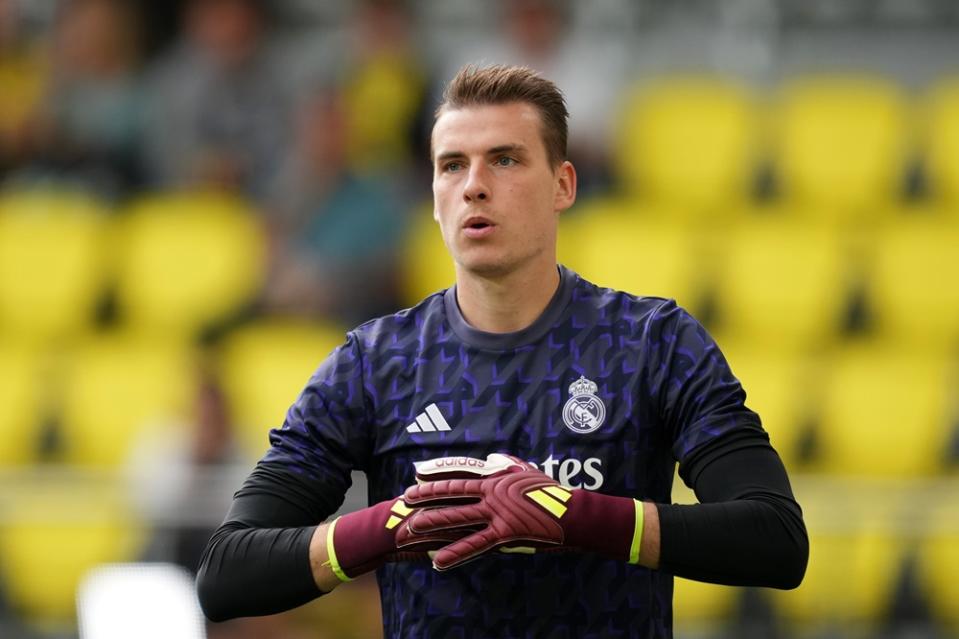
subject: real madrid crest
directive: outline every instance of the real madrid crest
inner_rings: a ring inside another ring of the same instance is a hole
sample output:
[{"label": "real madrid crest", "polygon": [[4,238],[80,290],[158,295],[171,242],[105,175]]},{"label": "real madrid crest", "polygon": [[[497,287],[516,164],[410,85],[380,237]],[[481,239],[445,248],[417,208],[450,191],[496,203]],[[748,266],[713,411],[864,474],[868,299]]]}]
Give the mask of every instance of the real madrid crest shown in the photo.
[{"label": "real madrid crest", "polygon": [[574,432],[582,434],[593,432],[603,424],[606,414],[605,406],[601,399],[596,395],[598,388],[594,382],[582,376],[570,385],[568,391],[571,396],[564,406],[563,411],[563,419],[567,427]]}]

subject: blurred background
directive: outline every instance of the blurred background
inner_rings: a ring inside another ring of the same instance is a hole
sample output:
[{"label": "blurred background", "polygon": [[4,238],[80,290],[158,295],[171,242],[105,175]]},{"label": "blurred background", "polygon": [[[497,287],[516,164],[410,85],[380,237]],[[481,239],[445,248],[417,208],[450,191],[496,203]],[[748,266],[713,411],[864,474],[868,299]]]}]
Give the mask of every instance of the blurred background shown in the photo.
[{"label": "blurred background", "polygon": [[[794,0],[396,1],[274,0],[0,0],[0,637],[21,639],[77,637],[76,591],[92,566],[121,561],[172,562],[192,573],[204,543],[310,373],[354,324],[408,305],[452,283],[452,269],[431,217],[428,133],[441,86],[464,62],[525,62],[565,90],[571,111],[570,155],[580,174],[580,198],[561,228],[561,261],[597,283],[638,293],[675,297],[705,323],[718,340],[787,465],[811,533],[811,559],[805,583],[795,592],[722,588],[676,580],[677,637],[959,638],[959,4],[949,0]],[[299,610],[273,617],[208,625],[209,637],[370,637],[381,635],[376,584],[365,578]],[[343,508],[365,506],[364,480],[358,476]],[[674,501],[695,499],[678,481]]]}]

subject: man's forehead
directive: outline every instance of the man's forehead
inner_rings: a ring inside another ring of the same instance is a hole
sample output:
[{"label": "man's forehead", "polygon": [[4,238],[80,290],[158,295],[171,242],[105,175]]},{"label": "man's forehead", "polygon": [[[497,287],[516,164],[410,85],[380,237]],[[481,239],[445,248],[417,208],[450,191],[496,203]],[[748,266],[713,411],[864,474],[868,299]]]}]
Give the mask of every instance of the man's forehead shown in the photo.
[{"label": "man's forehead", "polygon": [[444,108],[434,124],[431,140],[434,154],[454,150],[462,152],[480,150],[507,145],[535,147],[541,144],[541,120],[538,112],[532,105],[518,102],[499,105],[474,105],[458,108]]}]

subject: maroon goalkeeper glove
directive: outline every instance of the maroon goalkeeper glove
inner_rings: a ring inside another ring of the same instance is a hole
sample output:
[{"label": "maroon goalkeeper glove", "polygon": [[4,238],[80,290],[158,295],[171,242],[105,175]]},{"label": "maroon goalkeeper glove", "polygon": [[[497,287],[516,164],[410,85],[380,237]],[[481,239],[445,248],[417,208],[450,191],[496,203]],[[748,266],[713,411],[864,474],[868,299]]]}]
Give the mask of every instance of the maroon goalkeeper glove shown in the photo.
[{"label": "maroon goalkeeper glove", "polygon": [[515,457],[494,453],[485,460],[463,457],[444,458],[417,464],[417,480],[426,482],[406,489],[403,501],[418,510],[401,526],[396,538],[398,546],[402,546],[424,536],[459,532],[463,537],[439,549],[433,557],[433,565],[438,571],[453,568],[494,549],[532,553],[540,549],[560,548],[597,553],[637,564],[643,529],[643,504],[637,500],[582,490],[567,489],[531,465]]},{"label": "maroon goalkeeper glove", "polygon": [[404,533],[401,547],[398,543],[397,533],[404,528],[401,524],[414,512],[401,497],[377,503],[370,507],[341,516],[331,522],[327,530],[328,565],[341,581],[348,581],[366,572],[376,569],[388,561],[428,559],[427,551],[435,550],[462,537],[468,531],[442,531],[420,534]]}]

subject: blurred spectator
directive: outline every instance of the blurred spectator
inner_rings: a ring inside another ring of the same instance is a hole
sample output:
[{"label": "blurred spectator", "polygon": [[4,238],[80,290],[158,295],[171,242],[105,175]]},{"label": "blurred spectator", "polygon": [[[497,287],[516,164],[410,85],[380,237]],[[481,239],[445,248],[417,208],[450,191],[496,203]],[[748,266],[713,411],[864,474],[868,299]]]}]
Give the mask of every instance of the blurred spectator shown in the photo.
[{"label": "blurred spectator", "polygon": [[474,47],[458,45],[440,56],[447,64],[439,70],[440,76],[434,79],[441,85],[449,80],[463,64],[524,64],[540,72],[563,88],[569,111],[569,154],[577,169],[580,193],[586,193],[608,185],[609,179],[606,163],[610,126],[620,93],[625,85],[631,67],[629,39],[618,33],[577,32],[572,27],[568,7],[559,0],[503,0],[500,4],[500,21],[502,26],[497,37],[487,38]]},{"label": "blurred spectator", "polygon": [[412,202],[401,194],[401,186],[385,175],[359,171],[347,162],[352,132],[342,96],[335,92],[321,91],[303,100],[297,113],[295,144],[283,167],[272,204],[275,213],[272,232],[271,276],[266,288],[266,305],[270,311],[326,316],[348,323],[354,323],[395,309],[397,304],[396,259],[406,211]]},{"label": "blurred spectator", "polygon": [[141,125],[141,97],[138,75],[140,56],[139,18],[134,4],[121,0],[68,0],[60,6],[53,32],[50,75],[43,101],[32,113],[22,134],[19,147],[21,167],[16,176],[31,179],[38,176],[82,182],[108,196],[120,195],[139,184],[140,178],[136,157]]},{"label": "blurred spectator", "polygon": [[22,7],[17,0],[0,0],[0,100],[0,178],[23,159],[27,119],[37,107],[46,81],[46,62],[41,39],[30,36],[24,24]]},{"label": "blurred spectator", "polygon": [[129,467],[132,488],[137,502],[142,505],[149,520],[158,522],[149,558],[173,562],[195,573],[203,549],[218,522],[209,520],[212,512],[224,513],[232,492],[222,477],[236,477],[247,471],[248,460],[244,458],[236,443],[229,409],[222,388],[214,375],[205,369],[200,374],[191,414],[184,422],[158,424],[148,430],[131,452]]},{"label": "blurred spectator", "polygon": [[267,44],[268,27],[267,2],[259,0],[189,0],[184,9],[182,37],[156,65],[149,82],[148,134],[145,141],[146,160],[152,183],[160,187],[207,186],[237,188],[254,197],[262,196],[270,183],[288,139],[288,93],[283,84],[283,70]]},{"label": "blurred spectator", "polygon": [[[409,170],[417,119],[425,98],[426,78],[417,48],[411,37],[411,18],[406,4],[398,0],[364,0],[355,11],[351,26],[351,58],[344,66],[344,72],[340,79],[350,134],[348,145],[349,165],[356,170],[366,172],[373,170]],[[425,157],[415,159],[425,166]]]}]

